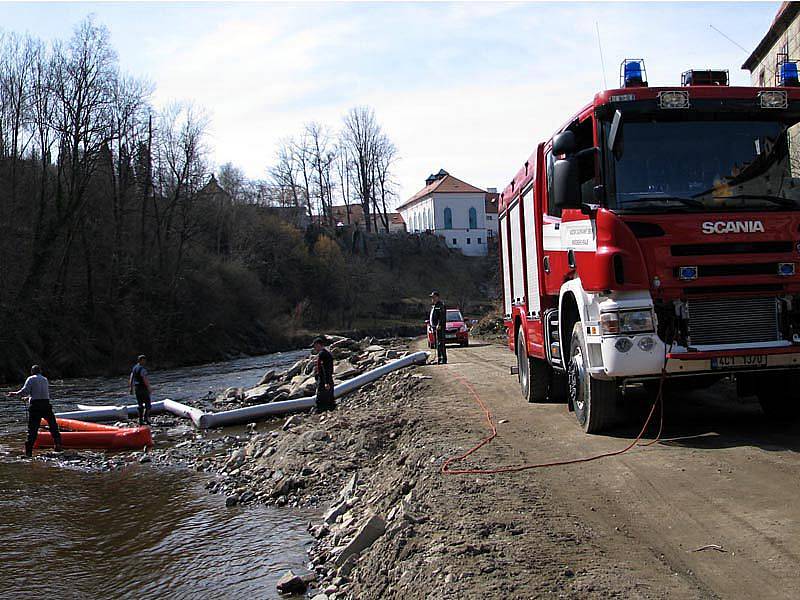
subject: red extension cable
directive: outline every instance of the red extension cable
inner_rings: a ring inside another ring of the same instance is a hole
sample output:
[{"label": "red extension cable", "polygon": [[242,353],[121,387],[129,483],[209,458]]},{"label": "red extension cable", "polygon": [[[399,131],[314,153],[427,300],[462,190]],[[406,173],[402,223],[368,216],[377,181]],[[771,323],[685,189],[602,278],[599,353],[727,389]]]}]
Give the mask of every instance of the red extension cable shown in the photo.
[{"label": "red extension cable", "polygon": [[461,376],[451,371],[452,375],[466,387],[482,410],[491,433],[479,443],[462,455],[450,457],[442,464],[441,473],[447,475],[454,475],[473,474],[484,475],[517,472],[534,469],[568,465],[589,462],[626,453],[637,445],[640,441],[650,423],[657,405],[660,405],[660,421],[658,434],[655,439],[640,445],[644,447],[652,445],[659,441],[663,430],[663,386],[667,368],[663,368],[658,393],[641,430],[635,439],[623,449],[580,458],[541,463],[516,465],[491,469],[451,469],[450,465],[464,460],[484,446],[490,443],[497,435],[497,429],[490,410],[481,398],[471,383]]}]

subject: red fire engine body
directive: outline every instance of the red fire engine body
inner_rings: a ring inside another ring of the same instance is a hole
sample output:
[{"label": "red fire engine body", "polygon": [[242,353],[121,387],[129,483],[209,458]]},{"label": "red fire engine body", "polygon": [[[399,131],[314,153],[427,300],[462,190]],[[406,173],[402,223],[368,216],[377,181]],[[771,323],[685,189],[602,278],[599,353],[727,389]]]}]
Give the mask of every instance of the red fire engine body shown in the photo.
[{"label": "red fire engine body", "polygon": [[794,271],[800,259],[800,154],[793,152],[793,125],[800,122],[800,87],[728,87],[726,71],[684,73],[684,86],[649,88],[644,80],[623,81],[623,87],[602,92],[531,155],[500,196],[499,217],[505,315],[509,348],[516,352],[522,394],[531,402],[566,400],[586,432],[600,432],[615,421],[625,386],[657,387],[660,378],[690,385],[734,375],[741,395],[758,395],[766,414],[789,415],[800,403],[800,274]]}]

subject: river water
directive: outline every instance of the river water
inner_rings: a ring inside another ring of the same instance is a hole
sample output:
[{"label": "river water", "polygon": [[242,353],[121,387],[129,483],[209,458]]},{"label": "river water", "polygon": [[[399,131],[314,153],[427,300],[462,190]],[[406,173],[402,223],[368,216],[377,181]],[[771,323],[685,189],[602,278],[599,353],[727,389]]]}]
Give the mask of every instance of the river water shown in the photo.
[{"label": "river water", "polygon": [[[120,471],[94,473],[21,459],[25,411],[20,402],[0,397],[0,598],[30,598],[44,597],[73,598],[278,598],[275,583],[287,568],[304,566],[310,537],[305,530],[310,513],[260,506],[226,508],[222,497],[208,495],[204,488],[205,477],[192,471],[135,464]],[[180,401],[195,398],[230,387],[254,386],[267,368],[288,366],[303,353],[293,352],[151,373],[155,400],[169,398]],[[126,377],[52,381],[51,393],[56,410],[73,410],[76,403],[117,404],[128,401]]]}]

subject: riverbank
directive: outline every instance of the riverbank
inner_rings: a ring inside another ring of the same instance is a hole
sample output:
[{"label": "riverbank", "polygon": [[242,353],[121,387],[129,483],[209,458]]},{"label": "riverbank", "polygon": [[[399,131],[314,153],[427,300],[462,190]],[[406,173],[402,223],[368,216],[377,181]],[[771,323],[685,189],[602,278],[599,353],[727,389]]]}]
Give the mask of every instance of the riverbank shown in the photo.
[{"label": "riverbank", "polygon": [[[246,515],[266,508],[287,514],[307,506],[309,541],[306,570],[291,563],[292,574],[278,581],[319,600],[399,598],[646,598],[794,598],[800,588],[791,558],[797,554],[797,504],[783,474],[797,464],[797,427],[768,425],[756,403],[730,402],[731,391],[723,388],[687,396],[682,403],[670,403],[661,443],[612,458],[575,465],[502,474],[442,475],[441,468],[446,458],[462,454],[488,435],[485,419],[472,394],[474,390],[491,409],[499,436],[465,461],[463,467],[482,470],[610,453],[628,445],[638,432],[638,421],[607,436],[585,436],[562,404],[530,405],[520,399],[516,379],[508,373],[516,358],[503,346],[475,340],[468,348],[451,348],[448,366],[418,366],[394,373],[342,398],[334,413],[297,415],[242,427],[201,433],[169,417],[160,417],[153,452],[102,459],[152,462],[145,470],[178,465],[205,472],[212,503],[229,515]],[[399,354],[421,348],[424,341],[350,340],[340,354],[339,366],[387,360],[390,350]],[[286,387],[308,366],[308,358],[295,356],[270,376]],[[248,391],[233,389],[217,398],[217,403],[241,405],[266,373],[250,373]]]},{"label": "riverbank", "polygon": [[[650,593],[632,567],[605,558],[594,531],[562,508],[562,503],[531,475],[442,475],[440,469],[446,458],[463,452],[486,435],[485,424],[470,395],[453,373],[463,370],[464,353],[481,352],[485,344],[478,340],[468,349],[451,349],[448,367],[429,365],[396,371],[338,400],[339,408],[332,413],[295,415],[223,430],[198,432],[185,422],[164,414],[153,419],[156,446],[148,452],[110,455],[81,452],[40,458],[91,470],[123,470],[137,461],[158,469],[187,468],[208,475],[206,489],[231,511],[247,511],[262,505],[309,510],[308,530],[315,540],[308,553],[308,570],[293,568],[295,584],[317,600],[400,598],[573,597],[661,597],[660,593]],[[230,388],[216,396],[190,402],[196,406],[218,410],[305,394],[311,385],[310,358],[301,358],[284,371],[268,370],[255,388]],[[338,379],[347,378],[420,347],[424,342],[394,339],[336,340],[332,345]],[[469,464],[479,467],[493,466],[482,452]],[[516,451],[498,444],[508,455],[495,460],[514,460]],[[476,375],[476,365],[470,364],[468,373]],[[484,376],[497,378],[490,368]]]},{"label": "riverbank", "polygon": [[[320,600],[404,598],[569,597],[617,597],[658,598],[671,591],[693,595],[683,581],[671,582],[668,570],[662,568],[656,576],[642,574],[653,567],[652,561],[634,566],[619,557],[608,558],[595,531],[563,508],[563,503],[531,474],[442,476],[440,469],[447,457],[462,453],[486,435],[485,424],[470,395],[453,373],[463,369],[460,353],[481,352],[482,342],[468,349],[453,349],[448,367],[430,365],[408,369],[390,375],[340,400],[339,409],[332,413],[291,417],[278,429],[257,433],[217,461],[217,479],[209,484],[210,492],[224,494],[228,506],[259,501],[278,505],[319,507],[321,517],[309,523],[309,530],[317,541],[309,551],[309,571],[295,572],[296,590],[310,584],[308,595]],[[499,441],[499,461],[515,461],[518,452]],[[483,453],[469,462],[474,467],[492,467]],[[474,363],[468,369],[476,375]]]}]

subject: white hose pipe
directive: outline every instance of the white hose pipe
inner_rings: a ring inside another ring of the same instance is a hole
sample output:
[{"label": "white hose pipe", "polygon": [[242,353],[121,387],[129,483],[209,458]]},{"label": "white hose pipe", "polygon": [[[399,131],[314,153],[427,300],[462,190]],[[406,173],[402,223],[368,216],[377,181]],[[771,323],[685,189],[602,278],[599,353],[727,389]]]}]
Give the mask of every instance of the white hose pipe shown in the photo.
[{"label": "white hose pipe", "polygon": [[128,419],[128,412],[127,408],[123,406],[118,407],[105,407],[89,410],[83,410],[68,412],[56,413],[56,417],[61,418],[71,419],[94,422],[109,421],[116,421]]},{"label": "white hose pipe", "polygon": [[[215,413],[205,413],[201,410],[168,399],[153,403],[151,410],[166,411],[181,417],[190,419],[197,428],[203,429],[251,422],[265,417],[310,409],[316,405],[316,398],[313,396],[251,406]],[[334,387],[334,397],[338,398],[355,390],[393,371],[415,364],[424,364],[429,356],[427,352],[416,352],[355,377]],[[63,413],[56,416],[83,420],[115,420],[138,415],[138,409],[136,405],[116,407],[86,407],[79,404],[79,408],[90,409],[71,413]]]},{"label": "white hose pipe", "polygon": [[192,421],[196,427],[200,428],[200,420],[205,414],[202,410],[192,407],[170,400],[164,400],[163,403],[164,410],[178,416],[192,420]]},{"label": "white hose pipe", "polygon": [[203,413],[197,421],[192,420],[198,428],[205,429],[222,426],[253,422],[268,416],[277,415],[306,410],[314,407],[316,403],[316,397],[306,397],[302,398],[257,405],[215,413]]},{"label": "white hose pipe", "polygon": [[338,398],[353,391],[366,384],[378,379],[383,376],[393,371],[415,364],[425,364],[429,356],[428,352],[420,351],[406,356],[388,363],[382,366],[364,373],[340,384],[334,388],[334,397]]},{"label": "white hose pipe", "polygon": [[[77,404],[77,408],[81,411],[86,412],[100,410],[112,410],[121,408],[122,407],[110,405],[102,406]],[[127,418],[134,418],[138,417],[138,405],[133,404],[124,406],[127,411]],[[151,403],[151,414],[154,414],[164,412],[163,400]],[[89,420],[87,419],[76,419],[79,420]]]},{"label": "white hose pipe", "polygon": [[[198,428],[204,429],[221,426],[251,422],[265,417],[310,409],[316,405],[316,398],[312,396],[296,399],[262,404],[216,413],[205,413],[197,418],[191,416],[194,423]],[[334,387],[334,397],[340,397],[393,371],[415,364],[424,364],[429,356],[427,352],[417,352],[391,362],[353,378]]]}]

